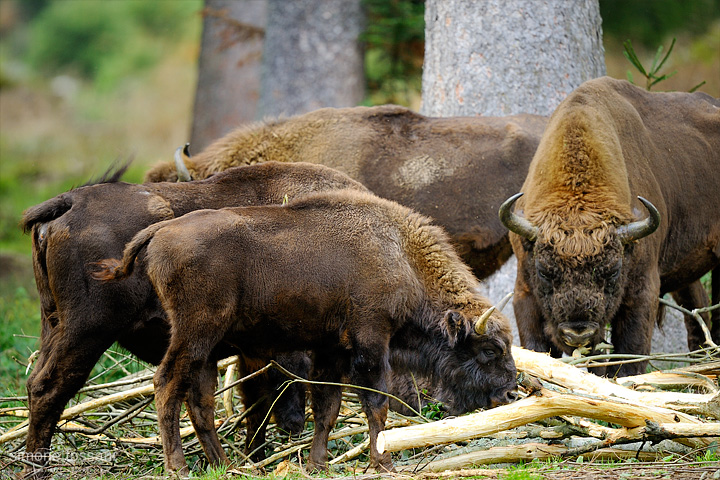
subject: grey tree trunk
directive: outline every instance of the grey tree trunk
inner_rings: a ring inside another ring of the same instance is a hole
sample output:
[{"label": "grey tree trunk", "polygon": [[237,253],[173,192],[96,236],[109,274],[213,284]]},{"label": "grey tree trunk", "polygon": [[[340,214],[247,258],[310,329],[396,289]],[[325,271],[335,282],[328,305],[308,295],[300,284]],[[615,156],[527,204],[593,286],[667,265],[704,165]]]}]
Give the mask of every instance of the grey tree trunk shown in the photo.
[{"label": "grey tree trunk", "polygon": [[426,46],[422,85],[422,113],[435,116],[487,115],[497,116],[525,113],[549,115],[570,92],[584,81],[604,75],[605,69],[601,22],[598,0],[577,1],[573,0],[426,0]]},{"label": "grey tree trunk", "polygon": [[224,135],[240,124],[258,119],[258,106],[260,94],[260,76],[264,31],[266,20],[266,0],[206,0],[205,5],[201,46],[191,139],[191,151],[198,152],[205,148],[211,141]]},{"label": "grey tree trunk", "polygon": [[262,77],[261,110],[263,116],[293,115],[304,113],[323,107],[341,107],[354,106],[362,101],[364,94],[363,52],[358,38],[364,27],[364,17],[360,0],[268,0],[268,19],[264,49]]}]

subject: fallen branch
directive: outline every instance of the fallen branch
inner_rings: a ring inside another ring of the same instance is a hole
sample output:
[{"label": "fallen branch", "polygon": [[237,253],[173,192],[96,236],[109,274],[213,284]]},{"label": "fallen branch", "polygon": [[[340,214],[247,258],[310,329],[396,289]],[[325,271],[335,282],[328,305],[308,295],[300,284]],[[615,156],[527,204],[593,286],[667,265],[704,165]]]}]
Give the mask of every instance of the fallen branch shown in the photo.
[{"label": "fallen branch", "polygon": [[[647,419],[660,423],[702,423],[695,417],[664,408],[589,398],[577,395],[556,393],[543,388],[537,394],[507,405],[485,411],[456,418],[384,431],[379,434],[377,442],[378,452],[397,451],[412,448],[462,441],[502,431],[553,416],[564,415],[576,415],[600,420],[630,428],[644,426]],[[687,439],[682,442],[697,447],[707,446],[710,442],[706,439]]]},{"label": "fallen branch", "polygon": [[632,390],[602,377],[592,374],[553,358],[546,354],[532,351],[519,347],[513,346],[512,351],[518,371],[525,372],[548,382],[554,383],[575,391],[586,392],[604,397],[613,396],[640,404],[673,409],[689,409],[694,412],[700,410],[715,417],[720,419],[720,401],[714,394],[697,394],[677,392],[647,392]]},{"label": "fallen branch", "polygon": [[[526,443],[528,444],[497,447],[492,447],[486,450],[481,450],[430,462],[423,466],[423,470],[427,470],[431,472],[439,472],[467,467],[473,465],[482,465],[502,463],[516,463],[535,460],[544,460],[555,457],[564,457],[570,448],[562,445],[552,445],[537,443]],[[610,448],[605,448],[594,452],[588,456],[588,460],[596,460],[605,459],[618,460],[638,457],[643,460],[655,461],[660,455],[654,452],[639,452]],[[401,473],[408,470],[400,469]]]}]

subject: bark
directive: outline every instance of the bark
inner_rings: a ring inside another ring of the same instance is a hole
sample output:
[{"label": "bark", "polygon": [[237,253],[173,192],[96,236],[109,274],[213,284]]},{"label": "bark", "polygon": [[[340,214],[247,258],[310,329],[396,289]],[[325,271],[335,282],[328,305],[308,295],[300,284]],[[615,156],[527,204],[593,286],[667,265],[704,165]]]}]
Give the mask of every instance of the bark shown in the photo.
[{"label": "bark", "polygon": [[191,151],[200,152],[212,141],[223,136],[240,124],[255,121],[258,116],[258,104],[260,93],[260,76],[264,31],[266,20],[266,0],[206,0],[203,12],[203,29],[198,66],[198,76],[191,139]]},{"label": "bark", "polygon": [[354,106],[361,102],[364,94],[363,54],[359,39],[365,23],[360,0],[306,0],[300,1],[268,0],[268,16],[262,74],[261,111],[263,116],[296,115],[324,107],[343,107]]},{"label": "bark", "polygon": [[549,115],[571,91],[585,81],[605,74],[601,24],[598,0],[575,2],[565,0],[486,0],[479,2],[460,0],[426,0],[426,49],[423,76],[422,113],[435,116],[488,115],[498,116],[525,113]]}]

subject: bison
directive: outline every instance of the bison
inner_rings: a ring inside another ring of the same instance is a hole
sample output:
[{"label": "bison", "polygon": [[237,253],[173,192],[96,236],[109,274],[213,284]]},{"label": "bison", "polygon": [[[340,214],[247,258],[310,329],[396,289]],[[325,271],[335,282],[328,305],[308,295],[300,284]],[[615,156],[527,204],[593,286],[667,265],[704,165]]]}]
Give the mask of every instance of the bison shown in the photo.
[{"label": "bison", "polygon": [[[233,166],[252,164],[271,160],[284,162],[301,161],[322,164],[340,170],[361,183],[378,196],[392,200],[432,218],[450,234],[454,246],[479,279],[483,279],[496,271],[512,254],[507,231],[497,217],[497,209],[508,196],[518,191],[547,122],[546,116],[520,115],[501,117],[462,117],[440,118],[427,117],[400,106],[385,105],[373,107],[327,108],[293,117],[240,127],[211,144],[203,151],[185,161],[190,177],[200,179]],[[154,182],[178,180],[178,173],[174,162],[162,162],[147,171],[146,180]]]},{"label": "bison", "polygon": [[[512,232],[511,243],[518,260],[514,305],[522,346],[539,351],[549,351],[557,356],[583,346],[593,347],[603,340],[606,323],[610,324],[612,344],[616,353],[650,354],[651,336],[658,313],[658,297],[669,292],[700,305],[708,302],[698,278],[718,265],[720,250],[720,102],[702,93],[649,93],[625,81],[605,77],[583,83],[560,104],[550,120],[522,186],[523,196],[513,195],[500,209],[501,220]],[[646,362],[622,365],[616,374],[626,375],[644,372]],[[702,341],[697,337],[689,339],[691,348]],[[688,330],[697,329],[694,319],[688,320]]]},{"label": "bison", "polygon": [[[156,364],[162,359],[168,344],[169,330],[164,313],[149,281],[141,276],[114,286],[96,283],[89,276],[89,264],[109,257],[120,256],[126,243],[140,230],[156,222],[173,218],[197,209],[275,203],[313,191],[346,188],[367,191],[363,186],[341,173],[327,167],[305,163],[283,163],[269,162],[261,165],[234,168],[198,182],[178,183],[158,183],[139,185],[118,182],[126,166],[108,174],[98,184],[84,186],[59,195],[27,210],[21,220],[24,231],[31,230],[34,272],[41,305],[40,353],[27,385],[30,414],[26,453],[44,464],[55,426],[64,406],[83,384],[102,353],[115,342],[145,361]],[[304,427],[304,391],[293,387],[295,391],[283,396],[289,402],[274,409],[279,424],[293,433]],[[248,439],[254,437],[258,440],[246,448],[251,451],[264,442],[264,412],[248,417]],[[246,405],[251,405],[263,397],[266,380],[254,380],[244,388]],[[292,366],[308,368],[302,359],[292,358]],[[242,358],[247,369],[252,364],[252,359]]]},{"label": "bison", "polygon": [[[301,350],[312,351],[312,379],[335,383],[347,375],[354,384],[375,390],[359,389],[358,394],[369,425],[371,467],[392,470],[390,455],[377,453],[376,438],[383,429],[389,402],[384,395],[391,351],[413,351],[415,356],[431,359],[432,377],[458,389],[477,407],[488,407],[515,399],[516,372],[510,349],[512,340],[509,322],[478,293],[478,281],[452,248],[444,231],[408,208],[363,192],[346,190],[311,194],[283,205],[203,210],[153,225],[138,233],[126,247],[122,260],[108,259],[94,276],[103,280],[130,278],[137,258],[153,284],[171,324],[170,346],[155,375],[156,399],[166,470],[188,473],[179,436],[178,418],[182,399],[189,398],[191,419],[208,459],[213,463],[228,463],[213,427],[216,347],[226,343],[253,357],[266,358],[278,352]],[[308,462],[311,468],[325,469],[328,435],[340,408],[341,393],[338,384],[314,384],[310,385],[315,431]]]}]

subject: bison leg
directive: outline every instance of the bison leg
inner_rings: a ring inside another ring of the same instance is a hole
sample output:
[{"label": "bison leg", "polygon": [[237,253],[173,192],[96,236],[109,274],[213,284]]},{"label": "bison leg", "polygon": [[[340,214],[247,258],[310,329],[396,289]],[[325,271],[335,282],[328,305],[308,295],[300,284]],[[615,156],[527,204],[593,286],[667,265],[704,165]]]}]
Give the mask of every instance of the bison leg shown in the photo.
[{"label": "bison leg", "polygon": [[187,403],[189,415],[198,438],[208,460],[213,465],[226,464],[230,463],[219,441],[214,424],[215,405],[214,392],[217,386],[217,369],[215,361],[209,360],[199,370],[194,372],[195,378],[189,391]]},{"label": "bison leg", "polygon": [[[304,385],[299,383],[294,383],[285,388],[285,383],[289,380],[286,376],[275,369],[270,369],[267,373],[255,378],[246,381],[241,384],[241,391],[245,407],[254,409],[247,416],[245,451],[253,461],[257,462],[265,458],[264,451],[260,448],[265,442],[265,434],[268,421],[268,413],[271,408],[277,428],[291,435],[301,433],[304,427],[305,415],[305,399],[306,389]],[[309,356],[304,352],[295,352],[278,355],[276,361],[283,367],[301,377],[308,378],[310,363]],[[253,363],[245,358],[240,367],[244,375],[252,373],[266,364]]]},{"label": "bison leg", "polygon": [[[306,385],[297,382],[288,386],[277,400],[273,409],[273,414],[277,427],[290,435],[297,435],[303,431],[305,423],[305,409]],[[276,360],[282,366],[294,374],[306,379],[308,378],[310,369],[310,356],[305,352],[293,352],[279,355]],[[284,389],[284,384],[288,379],[285,375],[275,369],[271,369],[268,373],[271,385],[275,388],[276,396]]]},{"label": "bison leg", "polygon": [[370,445],[370,467],[382,472],[394,471],[391,456],[389,452],[381,454],[377,451],[377,435],[384,430],[388,407],[388,397],[379,392],[387,392],[387,377],[389,370],[388,350],[387,345],[374,345],[363,348],[355,348],[352,364],[352,383],[378,390],[378,392],[361,389],[358,392],[362,407],[368,421]]},{"label": "bison leg", "polygon": [[[200,333],[189,327],[190,322],[182,322],[175,332],[167,352],[154,376],[155,398],[158,416],[159,431],[161,436],[166,470],[170,472],[176,472],[180,475],[187,476],[189,471],[183,454],[179,428],[179,416],[182,403],[190,393],[195,404],[202,398],[205,403],[205,387],[195,383],[204,378],[206,384],[209,367],[210,350],[214,347],[221,335],[218,330],[208,329]],[[208,421],[206,410],[198,416],[205,434],[209,435],[216,434],[214,428],[205,426]],[[195,372],[208,370],[196,379]],[[192,340],[202,338],[202,342]],[[209,422],[213,421],[211,412]],[[213,339],[213,334],[218,337]]]},{"label": "bison leg", "polygon": [[[677,304],[689,310],[706,307],[709,305],[709,299],[707,293],[699,280],[679,290],[671,293],[671,295]],[[687,338],[688,348],[692,351],[702,348],[705,342],[705,336],[701,327],[693,316],[689,315],[684,315],[684,320],[687,332]],[[710,327],[710,318],[708,313],[703,313],[702,317],[705,323]]]},{"label": "bison leg", "polygon": [[189,471],[183,455],[179,428],[180,407],[188,391],[188,378],[189,368],[186,368],[187,360],[181,357],[181,353],[171,347],[154,376],[155,400],[158,417],[158,424],[162,442],[165,468],[167,472],[176,472],[180,475],[189,476]]},{"label": "bison leg", "polygon": [[[43,341],[40,348],[40,356],[27,382],[27,389],[29,401],[29,424],[26,445],[26,454],[29,460],[36,464],[46,465],[52,437],[65,405],[82,386],[87,379],[93,367],[105,350],[112,344],[112,340],[95,337],[76,332],[76,338],[84,338],[83,342],[74,343],[52,331],[47,341]],[[23,475],[43,474],[26,465]]]},{"label": "bison leg", "polygon": [[[341,387],[334,385],[312,384],[310,388],[312,409],[314,418],[314,434],[308,461],[309,470],[325,471],[328,456],[327,445],[329,434],[337,418],[340,409],[342,392]],[[315,352],[313,360],[313,368],[310,375],[312,380],[338,383],[341,379],[341,373],[348,370],[342,367],[347,366],[347,354],[339,351],[327,352]]]},{"label": "bison leg", "polygon": [[514,291],[513,307],[515,314],[516,321],[521,344],[524,348],[535,351],[545,353],[550,352],[553,357],[558,358],[562,356],[562,352],[553,345],[549,337],[545,334],[544,327],[545,322],[542,314],[536,299],[527,283],[520,277],[524,274],[519,269]]},{"label": "bison leg", "polygon": [[[652,336],[657,316],[658,300],[660,293],[660,282],[658,276],[646,275],[642,281],[630,282],[629,285],[636,285],[636,289],[629,289],[625,292],[624,299],[617,313],[612,320],[612,343],[614,347],[614,353],[621,353],[640,355],[649,355],[651,350]],[[607,375],[620,377],[645,373],[647,366],[647,361],[607,367]]]}]

